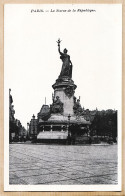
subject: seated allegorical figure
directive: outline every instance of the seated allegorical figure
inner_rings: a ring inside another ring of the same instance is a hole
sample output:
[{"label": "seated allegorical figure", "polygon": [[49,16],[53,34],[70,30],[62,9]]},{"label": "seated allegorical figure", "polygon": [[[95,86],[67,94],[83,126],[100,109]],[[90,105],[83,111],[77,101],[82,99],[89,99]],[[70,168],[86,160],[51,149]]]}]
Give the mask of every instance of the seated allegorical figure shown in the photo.
[{"label": "seated allegorical figure", "polygon": [[59,96],[56,96],[56,100],[53,99],[53,103],[51,107],[51,112],[54,113],[62,113],[63,111],[63,104],[60,100]]},{"label": "seated allegorical figure", "polygon": [[74,105],[73,109],[75,114],[78,115],[76,114],[81,114],[83,111],[80,103],[80,99],[77,99],[77,102],[75,97],[74,96]]}]

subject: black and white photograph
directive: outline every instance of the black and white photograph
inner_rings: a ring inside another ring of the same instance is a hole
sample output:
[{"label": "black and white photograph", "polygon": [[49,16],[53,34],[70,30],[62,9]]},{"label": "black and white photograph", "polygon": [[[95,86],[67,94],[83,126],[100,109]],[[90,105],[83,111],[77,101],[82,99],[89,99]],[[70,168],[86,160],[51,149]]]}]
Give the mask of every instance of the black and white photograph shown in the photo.
[{"label": "black and white photograph", "polygon": [[4,191],[121,191],[121,168],[122,158],[121,154],[122,138],[121,97],[122,85],[122,4],[17,4],[6,4],[4,7],[4,108],[4,156]]}]

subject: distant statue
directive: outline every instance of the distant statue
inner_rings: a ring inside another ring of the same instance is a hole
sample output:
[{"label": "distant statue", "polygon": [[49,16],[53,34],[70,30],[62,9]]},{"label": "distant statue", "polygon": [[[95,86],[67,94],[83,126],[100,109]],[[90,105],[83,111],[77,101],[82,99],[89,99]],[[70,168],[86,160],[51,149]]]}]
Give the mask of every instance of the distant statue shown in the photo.
[{"label": "distant statue", "polygon": [[77,101],[76,101],[76,97],[74,97],[74,105],[73,109],[75,114],[77,115],[81,115],[83,111],[80,103],[80,99],[77,99]]},{"label": "distant statue", "polygon": [[51,106],[51,112],[54,113],[62,113],[63,111],[63,104],[60,100],[59,96],[56,96],[56,100],[53,99],[53,104]]},{"label": "distant statue", "polygon": [[62,61],[63,62],[61,71],[59,77],[60,78],[65,77],[72,78],[72,63],[70,59],[70,56],[66,53],[69,51],[65,48],[63,51],[63,54],[60,50],[60,44],[61,40],[59,38],[57,42],[58,44],[58,49],[60,56],[61,54],[60,58]]}]

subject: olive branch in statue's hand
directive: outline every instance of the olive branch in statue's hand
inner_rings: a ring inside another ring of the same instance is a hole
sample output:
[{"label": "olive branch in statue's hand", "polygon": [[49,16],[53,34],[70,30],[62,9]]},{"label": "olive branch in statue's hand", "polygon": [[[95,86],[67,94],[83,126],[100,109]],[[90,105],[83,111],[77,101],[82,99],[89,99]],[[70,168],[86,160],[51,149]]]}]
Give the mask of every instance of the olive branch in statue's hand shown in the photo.
[{"label": "olive branch in statue's hand", "polygon": [[62,40],[61,41],[59,37],[58,41],[55,41],[59,44],[57,45],[60,46],[60,44]]},{"label": "olive branch in statue's hand", "polygon": [[60,44],[62,40],[61,41],[59,37],[58,41],[56,41],[58,44],[58,50],[61,55],[64,53],[61,53],[60,48]]}]

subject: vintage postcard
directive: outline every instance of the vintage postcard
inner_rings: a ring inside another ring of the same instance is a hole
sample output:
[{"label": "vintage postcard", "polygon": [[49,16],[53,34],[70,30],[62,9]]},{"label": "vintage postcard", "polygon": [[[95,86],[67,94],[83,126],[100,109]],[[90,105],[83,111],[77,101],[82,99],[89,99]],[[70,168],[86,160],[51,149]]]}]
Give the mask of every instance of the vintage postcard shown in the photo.
[{"label": "vintage postcard", "polygon": [[4,7],[4,105],[5,112],[4,121],[4,189],[6,191],[121,191],[121,166],[122,158],[121,154],[122,138],[121,98],[122,84],[122,4],[13,4],[6,4]]}]

